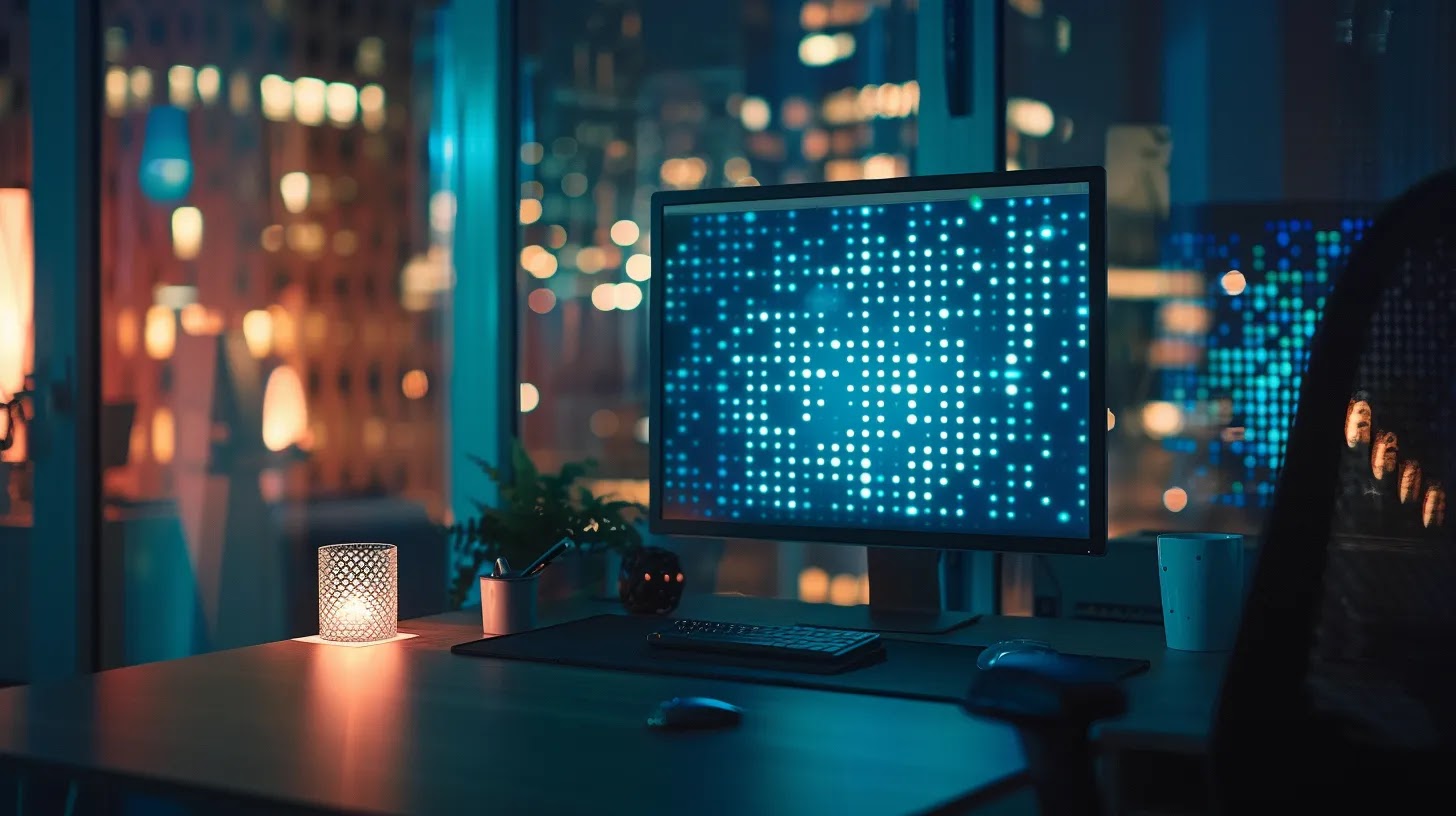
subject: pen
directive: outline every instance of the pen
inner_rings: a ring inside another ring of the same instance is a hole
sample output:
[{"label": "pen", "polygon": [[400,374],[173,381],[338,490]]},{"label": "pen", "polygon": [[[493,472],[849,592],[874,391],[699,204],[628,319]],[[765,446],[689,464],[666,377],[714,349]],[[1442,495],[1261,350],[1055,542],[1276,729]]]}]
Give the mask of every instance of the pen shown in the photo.
[{"label": "pen", "polygon": [[569,538],[562,538],[521,572],[522,577],[529,577],[541,571],[552,561],[574,545],[573,540]]}]

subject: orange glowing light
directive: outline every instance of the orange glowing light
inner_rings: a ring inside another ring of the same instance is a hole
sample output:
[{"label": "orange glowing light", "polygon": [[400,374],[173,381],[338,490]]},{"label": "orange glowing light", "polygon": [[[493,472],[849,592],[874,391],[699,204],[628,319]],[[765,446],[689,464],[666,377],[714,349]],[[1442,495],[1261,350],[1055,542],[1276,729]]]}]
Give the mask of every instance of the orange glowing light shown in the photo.
[{"label": "orange glowing light", "polygon": [[34,267],[31,220],[31,202],[29,190],[17,189],[0,189],[0,393],[8,396],[23,388],[25,375],[33,368],[33,345]]},{"label": "orange glowing light", "polygon": [[1186,508],[1188,503],[1188,493],[1182,488],[1176,486],[1165,491],[1163,495],[1163,502],[1166,509],[1175,513],[1180,512]]},{"label": "orange glowing light", "polygon": [[308,430],[308,415],[306,397],[302,381],[296,370],[287,365],[279,365],[268,377],[264,392],[263,407],[262,436],[265,446],[272,451],[283,451],[300,440]]},{"label": "orange glowing light", "polygon": [[143,343],[148,356],[155,360],[164,360],[170,357],[175,349],[176,339],[176,316],[169,307],[162,305],[155,305],[148,308],[145,316],[143,334]]},{"label": "orange glowing light", "polygon": [[834,576],[829,585],[829,600],[831,604],[842,606],[856,605],[860,598],[860,585],[859,576],[847,573],[843,573]]},{"label": "orange glowing light", "polygon": [[166,407],[159,407],[153,415],[151,426],[151,438],[153,459],[160,464],[168,464],[173,460],[175,453],[175,423],[171,410]]},{"label": "orange glowing light", "polygon": [[547,314],[553,309],[557,301],[556,295],[549,289],[541,288],[532,291],[527,297],[528,306],[535,314]]},{"label": "orange glowing light", "polygon": [[427,395],[429,388],[429,380],[427,375],[423,370],[413,369],[404,374],[401,381],[401,388],[403,393],[408,399],[417,400]]},{"label": "orange glowing light", "polygon": [[137,314],[133,309],[123,308],[118,312],[116,322],[116,340],[118,349],[123,357],[130,357],[134,355],[138,347],[140,330]]},{"label": "orange glowing light", "polygon": [[822,603],[827,600],[829,589],[829,577],[824,569],[817,567],[807,567],[801,571],[798,577],[798,595],[800,600],[809,603]]}]

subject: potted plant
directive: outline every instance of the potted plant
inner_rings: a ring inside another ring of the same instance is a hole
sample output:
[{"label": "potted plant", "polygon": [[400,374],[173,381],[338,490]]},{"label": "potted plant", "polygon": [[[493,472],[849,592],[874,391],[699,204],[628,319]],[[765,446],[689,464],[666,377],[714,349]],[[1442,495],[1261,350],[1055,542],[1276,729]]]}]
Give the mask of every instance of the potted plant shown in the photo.
[{"label": "potted plant", "polygon": [[495,506],[475,501],[479,515],[448,528],[452,573],[449,594],[450,609],[462,606],[484,568],[501,556],[518,568],[530,562],[564,536],[573,539],[579,552],[622,551],[642,547],[642,536],[633,519],[646,509],[634,502],[599,496],[576,483],[595,469],[596,462],[588,460],[564,464],[558,473],[540,473],[520,442],[513,444],[510,468],[499,468],[475,456],[470,458],[496,484],[499,495]]}]

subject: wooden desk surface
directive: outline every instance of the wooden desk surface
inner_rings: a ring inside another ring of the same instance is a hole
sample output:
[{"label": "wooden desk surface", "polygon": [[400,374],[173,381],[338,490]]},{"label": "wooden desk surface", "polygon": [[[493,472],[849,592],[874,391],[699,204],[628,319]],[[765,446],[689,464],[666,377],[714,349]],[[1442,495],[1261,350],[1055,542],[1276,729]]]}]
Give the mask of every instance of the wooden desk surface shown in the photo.
[{"label": "wooden desk surface", "polygon": [[[0,691],[0,758],[181,796],[222,795],[266,808],[384,813],[813,813],[873,814],[924,812],[1016,786],[1023,761],[1011,730],[968,717],[943,704],[674,677],[662,677],[452,656],[447,646],[478,636],[478,618],[468,612],[405,623],[401,629],[422,633],[416,640],[363,648],[320,646],[288,641],[111,671],[54,684]],[[714,695],[745,707],[745,723],[732,731],[670,735],[646,729],[643,719],[658,701],[677,695]],[[709,599],[702,606],[761,611],[741,618],[790,615],[791,608]]]}]

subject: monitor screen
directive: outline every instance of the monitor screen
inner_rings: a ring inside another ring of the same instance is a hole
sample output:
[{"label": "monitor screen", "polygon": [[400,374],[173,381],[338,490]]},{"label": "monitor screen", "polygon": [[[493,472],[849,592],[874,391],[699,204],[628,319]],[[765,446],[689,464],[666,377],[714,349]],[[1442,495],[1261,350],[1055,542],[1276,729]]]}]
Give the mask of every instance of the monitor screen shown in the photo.
[{"label": "monitor screen", "polygon": [[659,531],[879,544],[1068,552],[1102,551],[1106,539],[1102,316],[1106,275],[1102,256],[1103,204],[1100,171],[1080,170],[661,194],[654,199],[654,309],[653,524]]}]

